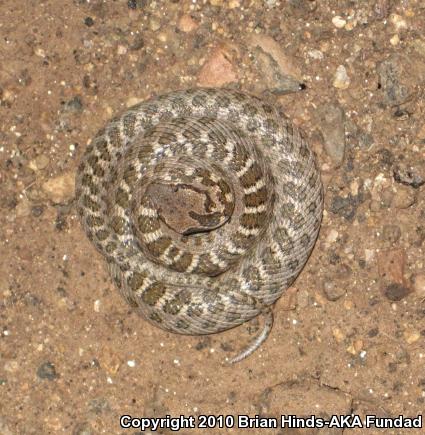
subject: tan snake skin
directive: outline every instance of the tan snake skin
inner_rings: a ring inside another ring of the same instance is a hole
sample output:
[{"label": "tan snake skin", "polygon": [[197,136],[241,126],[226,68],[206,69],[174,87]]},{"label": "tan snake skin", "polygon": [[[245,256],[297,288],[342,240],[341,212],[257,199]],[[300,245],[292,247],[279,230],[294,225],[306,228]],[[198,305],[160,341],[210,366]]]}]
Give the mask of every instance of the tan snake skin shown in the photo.
[{"label": "tan snake skin", "polygon": [[267,336],[272,324],[271,306],[293,282],[307,260],[319,231],[323,206],[323,190],[314,154],[308,146],[301,133],[280,110],[257,97],[234,90],[213,88],[177,91],[138,104],[112,120],[96,136],[87,149],[79,166],[76,181],[76,193],[78,213],[88,237],[108,262],[112,276],[122,295],[131,306],[137,307],[144,317],[163,329],[177,333],[197,335],[215,333],[237,326],[261,313],[267,313],[266,326],[260,335],[248,349],[231,361],[237,362],[256,349]]}]

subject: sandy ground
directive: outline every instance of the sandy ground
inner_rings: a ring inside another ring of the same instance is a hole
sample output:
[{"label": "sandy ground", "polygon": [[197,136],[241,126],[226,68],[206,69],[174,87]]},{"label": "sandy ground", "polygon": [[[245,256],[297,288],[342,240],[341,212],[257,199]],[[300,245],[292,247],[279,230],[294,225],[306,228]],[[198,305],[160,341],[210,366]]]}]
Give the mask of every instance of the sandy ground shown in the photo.
[{"label": "sandy ground", "polygon": [[[170,1],[122,0],[24,1],[2,0],[0,8],[0,434],[137,434],[137,429],[120,429],[119,417],[124,414],[140,417],[219,415],[277,417],[290,414],[327,417],[335,415],[419,416],[425,408],[425,280],[424,257],[425,223],[425,99],[425,8],[421,0],[401,1],[216,0]],[[205,337],[174,336],[150,325],[130,309],[119,296],[108,275],[104,261],[88,241],[76,217],[73,201],[73,181],[80,156],[95,133],[112,115],[141,100],[160,93],[200,85],[235,86],[274,99],[305,132],[318,155],[325,188],[325,211],[319,239],[311,258],[294,285],[276,305],[273,333],[257,353],[233,367],[222,364],[225,357],[233,355],[259,330],[261,319],[222,334]],[[247,430],[236,428],[183,430],[179,433],[299,433],[289,428]],[[343,429],[311,429],[301,433],[342,433]],[[385,433],[423,433],[424,429],[392,429]],[[384,433],[360,428],[357,433]],[[293,85],[294,93],[282,92]],[[306,89],[297,92],[299,81]]]}]

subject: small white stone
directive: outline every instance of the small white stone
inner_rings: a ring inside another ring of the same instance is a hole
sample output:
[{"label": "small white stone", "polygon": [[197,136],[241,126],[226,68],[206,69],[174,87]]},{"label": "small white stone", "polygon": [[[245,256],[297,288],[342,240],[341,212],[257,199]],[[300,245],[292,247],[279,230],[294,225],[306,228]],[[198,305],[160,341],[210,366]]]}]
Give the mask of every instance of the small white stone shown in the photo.
[{"label": "small white stone", "polygon": [[94,305],[94,311],[96,312],[100,312],[101,301],[98,299],[99,300],[95,300]]},{"label": "small white stone", "polygon": [[346,24],[346,20],[344,19],[340,16],[336,16],[332,18],[332,22],[335,27],[341,29],[339,28],[343,28]]},{"label": "small white stone", "polygon": [[338,238],[339,234],[337,230],[335,229],[331,229],[327,237],[326,238],[326,242],[325,242],[328,246],[334,243]]},{"label": "small white stone", "polygon": [[123,45],[118,45],[117,50],[117,54],[120,55],[125,55],[127,52],[127,47],[126,47]]},{"label": "small white stone", "polygon": [[130,97],[127,101],[126,103],[126,107],[130,107],[135,105],[143,101],[143,99],[136,97]]},{"label": "small white stone", "polygon": [[134,368],[136,366],[136,362],[133,360],[129,360],[128,362],[127,360],[127,365],[132,368]]},{"label": "small white stone", "polygon": [[322,60],[324,57],[323,52],[317,49],[312,49],[307,52],[308,56],[312,58],[313,59],[318,60]]},{"label": "small white stone", "polygon": [[358,195],[359,187],[359,182],[356,180],[355,180],[351,182],[350,187],[350,191],[352,196],[356,196]]},{"label": "small white stone", "polygon": [[366,263],[370,263],[373,259],[375,255],[375,251],[372,249],[365,249],[364,252],[365,259]]},{"label": "small white stone", "polygon": [[46,55],[46,54],[45,50],[40,47],[39,47],[35,49],[35,54],[40,57],[45,57]]},{"label": "small white stone", "polygon": [[400,40],[399,36],[397,35],[399,34],[397,34],[393,35],[390,39],[390,41],[391,45],[395,46],[399,44]]},{"label": "small white stone", "polygon": [[405,19],[401,16],[397,14],[391,14],[390,17],[390,21],[394,26],[396,30],[397,31],[408,28],[407,27],[407,23]]},{"label": "small white stone", "polygon": [[350,83],[350,79],[347,73],[346,69],[343,65],[339,65],[336,71],[334,79],[333,86],[339,89],[346,89],[349,87]]}]

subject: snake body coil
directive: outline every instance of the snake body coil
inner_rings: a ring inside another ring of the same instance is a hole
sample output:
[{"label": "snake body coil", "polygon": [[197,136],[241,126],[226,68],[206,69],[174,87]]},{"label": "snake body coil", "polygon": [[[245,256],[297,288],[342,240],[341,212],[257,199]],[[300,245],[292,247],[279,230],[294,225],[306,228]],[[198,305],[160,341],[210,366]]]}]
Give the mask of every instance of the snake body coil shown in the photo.
[{"label": "snake body coil", "polygon": [[[140,310],[144,317],[163,329],[181,334],[209,334],[229,329],[267,311],[293,281],[303,267],[314,245],[320,226],[323,204],[323,192],[315,157],[298,129],[275,107],[254,96],[228,89],[194,89],[170,93],[136,105],[112,120],[96,136],[87,149],[79,166],[76,181],[77,208],[87,235],[107,261],[114,280],[127,302]],[[266,328],[271,328],[270,314]]]}]

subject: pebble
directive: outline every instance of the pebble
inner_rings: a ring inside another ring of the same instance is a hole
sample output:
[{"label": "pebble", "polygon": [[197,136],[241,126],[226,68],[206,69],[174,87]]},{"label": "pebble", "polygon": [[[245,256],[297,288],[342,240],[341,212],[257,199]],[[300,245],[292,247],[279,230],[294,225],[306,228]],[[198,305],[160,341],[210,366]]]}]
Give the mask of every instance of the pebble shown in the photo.
[{"label": "pebble", "polygon": [[334,282],[332,281],[325,281],[323,285],[323,290],[326,297],[329,301],[335,301],[339,299],[343,296],[345,295],[345,291],[342,285]]},{"label": "pebble", "polygon": [[403,333],[404,337],[407,344],[412,344],[418,341],[421,337],[421,335],[419,331],[412,329],[414,330],[408,330]]},{"label": "pebble", "polygon": [[379,162],[384,168],[385,169],[392,167],[393,164],[395,160],[395,157],[392,151],[386,148],[380,148],[382,149],[378,150],[377,154],[379,157]]},{"label": "pebble", "polygon": [[75,192],[75,178],[74,173],[68,172],[52,178],[48,180],[42,184],[42,190],[53,203],[58,204],[66,203],[73,199]]},{"label": "pebble", "polygon": [[136,35],[133,41],[130,46],[130,49],[134,51],[138,51],[139,50],[145,46],[145,42],[142,36],[140,35]]},{"label": "pebble", "polygon": [[338,344],[344,341],[345,339],[345,334],[338,328],[334,328],[332,332],[334,337]]},{"label": "pebble", "polygon": [[387,298],[388,299],[392,301],[399,301],[403,299],[409,295],[411,290],[407,287],[401,284],[397,283],[390,283],[384,290],[384,294]]},{"label": "pebble", "polygon": [[39,171],[44,169],[49,165],[50,161],[49,157],[43,154],[38,156],[34,159],[29,162],[28,167],[33,170],[35,171]]},{"label": "pebble", "polygon": [[128,100],[126,102],[126,107],[128,108],[140,103],[145,100],[141,99],[143,98],[133,97],[135,96],[128,98]]},{"label": "pebble", "polygon": [[117,50],[117,54],[120,55],[125,55],[127,52],[127,47],[123,45],[119,44],[121,45],[118,45]]},{"label": "pebble", "polygon": [[398,31],[408,28],[406,20],[401,16],[397,14],[394,13],[390,15],[389,20],[394,26],[397,32]]},{"label": "pebble", "polygon": [[37,205],[32,207],[31,212],[34,217],[40,217],[44,212],[44,207],[41,205]]},{"label": "pebble", "polygon": [[177,27],[180,31],[187,33],[191,32],[195,30],[199,27],[199,25],[190,15],[186,14],[185,14],[180,17]]},{"label": "pebble", "polygon": [[[390,283],[404,284],[404,272],[406,259],[406,255],[404,249],[390,249],[392,250],[380,251],[377,255],[378,271],[380,276],[382,280],[385,280]],[[390,292],[392,291],[390,288]]]},{"label": "pebble", "polygon": [[413,277],[413,288],[418,297],[421,299],[425,298],[425,273],[421,273],[416,275]]},{"label": "pebble", "polygon": [[398,183],[404,184],[405,185],[410,186],[416,189],[420,187],[425,184],[425,175],[421,173],[420,169],[407,164],[400,164],[395,167],[393,172],[394,180]]},{"label": "pebble", "polygon": [[217,47],[210,55],[205,62],[200,71],[198,77],[198,85],[210,87],[220,86],[237,81],[238,77],[234,66],[229,59],[233,58],[231,50],[224,47]]},{"label": "pebble", "polygon": [[377,327],[373,327],[375,328],[370,329],[367,334],[369,338],[372,338],[378,336],[379,332],[379,328]]},{"label": "pebble", "polygon": [[266,85],[267,89],[277,95],[283,95],[292,92],[296,92],[303,89],[301,82],[301,73],[292,60],[284,51],[279,43],[269,36],[262,34],[251,34],[247,41],[250,52],[260,73],[262,78],[262,82]]},{"label": "pebble", "polygon": [[398,56],[394,56],[382,62],[376,67],[379,75],[379,82],[381,85],[381,89],[383,93],[383,103],[392,107],[404,103],[409,97],[409,91],[407,87],[400,83],[400,77],[403,75],[402,70],[402,61]]},{"label": "pebble", "polygon": [[8,360],[10,361],[6,361],[4,365],[4,370],[10,373],[14,373],[18,371],[19,367],[19,365],[18,361],[14,360]]},{"label": "pebble", "polygon": [[87,27],[91,27],[94,25],[94,21],[93,18],[88,16],[84,19],[84,23]]},{"label": "pebble", "polygon": [[349,221],[353,220],[356,214],[358,206],[360,202],[358,197],[354,197],[350,195],[346,196],[347,197],[337,195],[332,198],[330,206],[330,211],[335,214],[340,216]]},{"label": "pebble", "polygon": [[345,119],[345,114],[341,107],[331,104],[325,104],[319,112],[321,124],[320,125],[320,129],[324,139],[324,147],[326,152],[333,162],[338,166],[342,164],[344,158],[346,141],[345,140],[345,127],[344,123]]},{"label": "pebble", "polygon": [[352,301],[350,300],[344,300],[343,304],[345,309],[348,311],[349,310],[353,309],[354,305]]},{"label": "pebble", "polygon": [[30,215],[31,213],[31,203],[25,197],[20,200],[15,209],[16,215],[18,217],[25,217]]},{"label": "pebble", "polygon": [[102,397],[100,397],[89,400],[88,405],[88,410],[92,412],[97,415],[109,413],[111,411],[111,407],[108,400],[107,399]]},{"label": "pebble", "polygon": [[340,16],[335,16],[332,18],[332,22],[335,27],[339,29],[343,28],[346,24],[347,23],[345,19],[344,19]]},{"label": "pebble", "polygon": [[37,370],[37,376],[41,379],[53,380],[59,377],[58,376],[54,364],[50,362],[46,362],[42,364],[41,364]]},{"label": "pebble", "polygon": [[383,239],[393,244],[397,242],[400,239],[401,235],[401,229],[398,225],[392,224],[385,224],[382,230],[382,235]]},{"label": "pebble", "polygon": [[383,207],[388,208],[393,204],[394,196],[395,198],[395,193],[390,186],[387,188],[383,189],[379,198],[381,203]]},{"label": "pebble", "polygon": [[334,243],[335,243],[339,236],[339,234],[337,230],[335,229],[331,229],[328,234],[326,238],[325,243],[328,247],[329,246]]},{"label": "pebble", "polygon": [[342,89],[346,89],[349,87],[350,83],[350,79],[347,73],[346,69],[343,65],[339,65],[337,68],[334,78],[333,85],[335,88]]},{"label": "pebble", "polygon": [[392,206],[398,209],[406,209],[410,207],[415,204],[416,200],[416,193],[413,189],[402,185],[398,185],[393,193],[392,200],[391,202]]},{"label": "pebble", "polygon": [[72,434],[73,435],[92,435],[93,433],[91,426],[86,422],[82,422],[84,423],[77,423],[74,428]]},{"label": "pebble", "polygon": [[400,42],[400,36],[399,38],[398,34],[393,35],[390,39],[390,42],[392,46],[397,46]]},{"label": "pebble", "polygon": [[366,262],[366,263],[370,264],[371,262],[375,257],[375,250],[373,249],[365,249],[364,252],[364,258]]},{"label": "pebble", "polygon": [[317,49],[312,49],[307,52],[308,56],[315,60],[323,60],[324,58],[324,56],[323,52]]},{"label": "pebble", "polygon": [[297,302],[298,300],[297,296],[298,290],[296,287],[291,286],[286,290],[284,294],[279,300],[277,303],[278,305],[278,309],[281,310],[287,311],[296,309]]},{"label": "pebble", "polygon": [[35,52],[36,55],[40,57],[46,57],[46,52],[43,48],[39,47],[37,47],[34,52]]},{"label": "pebble", "polygon": [[297,294],[297,303],[298,307],[302,308],[306,308],[309,304],[309,292],[306,290],[299,290]]},{"label": "pebble", "polygon": [[378,19],[383,19],[388,17],[390,8],[390,0],[376,0],[374,6],[374,11]]},{"label": "pebble", "polygon": [[157,18],[153,17],[149,22],[149,26],[150,30],[154,31],[154,32],[160,29],[161,25],[160,21]]},{"label": "pebble", "polygon": [[75,96],[64,104],[64,111],[70,113],[78,113],[82,112],[83,108],[83,104],[80,96]]}]

